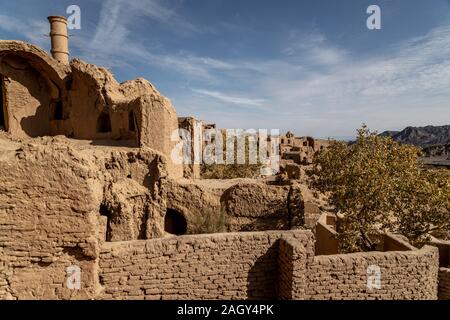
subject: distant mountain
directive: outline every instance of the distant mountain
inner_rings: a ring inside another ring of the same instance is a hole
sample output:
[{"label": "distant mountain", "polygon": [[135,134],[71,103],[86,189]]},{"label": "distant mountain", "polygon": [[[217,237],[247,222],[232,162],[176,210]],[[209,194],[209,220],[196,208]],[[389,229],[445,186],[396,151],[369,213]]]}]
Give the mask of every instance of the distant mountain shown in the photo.
[{"label": "distant mountain", "polygon": [[395,140],[402,143],[415,145],[420,147],[425,148],[433,146],[442,146],[450,143],[450,125],[445,125],[443,126],[436,126],[414,127],[408,127],[401,131],[386,131],[380,134],[380,136],[387,136],[391,137]]}]

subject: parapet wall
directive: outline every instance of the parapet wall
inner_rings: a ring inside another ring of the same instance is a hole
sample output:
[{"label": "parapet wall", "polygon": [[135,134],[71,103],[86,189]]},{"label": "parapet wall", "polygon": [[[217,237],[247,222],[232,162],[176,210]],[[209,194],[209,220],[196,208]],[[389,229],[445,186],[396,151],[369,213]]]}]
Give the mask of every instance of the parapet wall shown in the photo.
[{"label": "parapet wall", "polygon": [[331,221],[334,217],[324,212],[320,217],[315,227],[316,243],[316,255],[328,255],[337,254],[339,251],[339,245],[337,237],[337,233],[332,226],[334,222],[334,228],[337,222]]},{"label": "parapet wall", "polygon": [[[105,299],[315,299],[437,299],[438,281],[438,253],[436,248],[426,246],[420,250],[396,252],[378,252],[341,255],[319,256],[314,257],[314,241],[312,233],[308,231],[298,230],[207,235],[113,243],[105,243],[101,249],[99,266],[100,282],[104,291],[100,298]],[[367,271],[370,265],[378,266],[380,273],[380,287],[370,290],[367,285],[372,275]]]},{"label": "parapet wall", "polygon": [[439,252],[439,267],[440,265],[439,274],[439,287],[438,298],[441,300],[450,300],[450,245],[450,241],[440,240],[441,239],[431,238],[430,245],[438,248]]},{"label": "parapet wall", "polygon": [[[307,289],[305,295],[305,299],[346,299],[350,300],[369,299],[407,300],[428,299],[433,300],[437,299],[438,254],[437,249],[427,246],[420,250],[406,251],[359,253],[322,256],[314,257],[313,263],[308,266],[307,275]],[[379,288],[376,279],[379,270]],[[369,289],[368,283],[370,283],[373,289]]]},{"label": "parapet wall", "polygon": [[309,231],[289,231],[283,232],[238,233],[197,236],[186,236],[174,238],[103,244],[100,256],[100,282],[104,289],[103,299],[273,299],[277,297],[279,240],[283,236],[290,236],[312,252],[313,236]]}]

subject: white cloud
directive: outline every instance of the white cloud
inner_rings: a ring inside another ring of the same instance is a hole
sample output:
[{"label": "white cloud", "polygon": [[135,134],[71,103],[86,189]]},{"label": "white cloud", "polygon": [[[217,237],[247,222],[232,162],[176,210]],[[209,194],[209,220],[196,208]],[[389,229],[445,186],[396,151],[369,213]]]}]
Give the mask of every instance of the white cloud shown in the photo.
[{"label": "white cloud", "polygon": [[4,30],[8,32],[16,33],[22,36],[26,40],[43,47],[47,47],[49,40],[48,36],[49,32],[49,24],[45,19],[44,21],[31,19],[23,20],[10,16],[0,14],[0,29]]},{"label": "white cloud", "polygon": [[[259,106],[264,112],[266,127],[276,127],[296,130],[300,133],[324,136],[329,135],[351,135],[364,121],[377,130],[400,129],[406,125],[448,124],[450,117],[450,26],[444,24],[423,36],[408,40],[386,49],[385,53],[362,60],[358,60],[349,52],[327,42],[326,37],[316,34],[301,45],[291,50],[289,58],[277,60],[259,61],[233,61],[234,66],[228,73],[229,77],[239,78],[243,96],[253,95],[258,101],[258,95],[266,97],[259,102]],[[250,128],[255,117],[238,116],[239,122]],[[236,120],[217,117],[220,124],[224,126],[233,126]],[[311,68],[312,61],[327,66],[322,68]],[[222,99],[222,110],[229,101]],[[183,107],[182,99],[178,107]],[[201,113],[202,107],[198,106]]]},{"label": "white cloud", "polygon": [[292,30],[289,34],[286,41],[287,43],[286,47],[281,52],[292,57],[294,56],[302,60],[303,63],[310,65],[323,65],[328,66],[339,63],[345,60],[348,54],[347,51],[336,46],[331,45],[326,36],[318,31],[317,29],[313,29],[308,32],[303,32],[296,30]]},{"label": "white cloud", "polygon": [[[191,52],[166,52],[141,44],[131,31],[140,18],[147,18],[165,26],[178,35],[191,35],[201,32],[199,27],[187,21],[174,10],[155,0],[140,0],[130,3],[123,0],[108,0],[103,2],[99,22],[90,39],[84,34],[71,39],[71,44],[81,52],[83,58],[90,62],[111,67],[129,67],[136,61],[160,68],[188,83],[193,82],[196,89],[190,89],[190,85],[179,91],[173,90],[171,97],[180,113],[187,112],[197,117],[215,121],[221,126],[275,127],[297,130],[299,134],[326,135],[350,135],[363,121],[377,129],[400,129],[405,125],[445,124],[450,120],[450,25],[443,25],[422,36],[403,41],[363,60],[348,50],[333,43],[315,28],[307,32],[294,31],[286,37],[283,47],[279,47],[280,57],[269,59],[221,59]],[[44,21],[19,21],[11,16],[0,15],[0,29],[20,34],[26,39],[40,45],[48,43],[48,23]],[[259,114],[250,114],[248,110],[258,110]]]},{"label": "white cloud", "polygon": [[193,92],[200,94],[205,96],[214,98],[226,103],[230,103],[238,105],[249,106],[257,107],[262,105],[265,101],[264,99],[254,99],[226,94],[221,92],[208,90],[204,89],[192,89]]}]

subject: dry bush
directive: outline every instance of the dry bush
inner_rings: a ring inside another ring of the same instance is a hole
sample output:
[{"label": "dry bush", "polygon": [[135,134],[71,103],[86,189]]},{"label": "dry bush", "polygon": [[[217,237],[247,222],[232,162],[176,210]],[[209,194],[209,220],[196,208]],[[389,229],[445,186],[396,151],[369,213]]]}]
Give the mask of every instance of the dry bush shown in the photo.
[{"label": "dry bush", "polygon": [[231,165],[223,165],[219,164],[207,165],[205,164],[201,166],[201,177],[204,179],[225,179],[248,178],[257,178],[260,174],[261,165],[251,165],[247,164],[239,165],[235,164]]},{"label": "dry bush", "polygon": [[[245,145],[244,150],[240,150],[245,152],[245,164],[237,164],[238,156],[237,157],[238,148],[237,141],[234,142],[234,164],[201,164],[201,177],[204,179],[225,179],[248,178],[256,178],[260,176],[262,165],[259,161],[255,164],[250,164],[249,157],[249,142],[248,138],[245,138]],[[226,148],[226,143],[224,143],[224,147],[223,154],[225,155],[227,151]],[[225,134],[223,139],[225,142]]]},{"label": "dry bush", "polygon": [[229,225],[228,216],[224,210],[213,210],[212,208],[208,208],[201,213],[194,215],[190,221],[189,234],[202,234],[221,233],[229,231]]}]

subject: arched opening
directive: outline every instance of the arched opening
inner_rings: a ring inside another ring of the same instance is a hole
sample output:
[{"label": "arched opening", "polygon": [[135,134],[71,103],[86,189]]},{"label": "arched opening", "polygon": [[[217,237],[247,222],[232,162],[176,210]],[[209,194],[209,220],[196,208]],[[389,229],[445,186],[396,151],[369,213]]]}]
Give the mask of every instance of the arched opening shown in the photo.
[{"label": "arched opening", "polygon": [[183,214],[173,209],[167,209],[167,210],[164,223],[165,225],[165,231],[171,234],[177,235],[181,235],[186,234],[187,230],[187,222]]},{"label": "arched opening", "polygon": [[3,87],[3,78],[0,74],[0,130],[6,130],[6,112],[3,99],[4,98]]},{"label": "arched opening", "polygon": [[110,222],[111,215],[111,211],[106,204],[102,203],[100,206],[100,215],[105,217],[106,219],[106,224],[104,232],[105,232],[104,236],[104,240],[108,242],[111,241],[112,236],[111,231],[111,224],[110,226],[111,220]]},{"label": "arched opening", "polygon": [[133,111],[130,111],[128,115],[128,123],[129,131],[134,132],[136,131],[136,129],[134,113]]},{"label": "arched opening", "polygon": [[61,101],[57,101],[54,106],[54,120],[63,120],[63,103]]},{"label": "arched opening", "polygon": [[100,133],[107,133],[112,131],[111,126],[111,122],[109,114],[106,112],[102,112],[99,116],[97,122],[97,132]]}]

